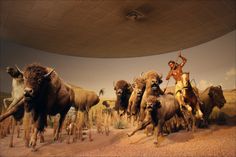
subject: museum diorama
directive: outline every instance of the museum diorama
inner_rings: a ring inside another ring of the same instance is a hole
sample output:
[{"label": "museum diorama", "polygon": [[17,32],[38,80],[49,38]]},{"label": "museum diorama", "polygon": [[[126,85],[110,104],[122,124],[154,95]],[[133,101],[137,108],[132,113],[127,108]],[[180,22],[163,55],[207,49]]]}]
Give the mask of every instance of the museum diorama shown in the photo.
[{"label": "museum diorama", "polygon": [[230,0],[89,0],[0,0],[0,38],[1,42],[0,57],[0,157],[94,157],[115,157],[132,156],[136,157],[173,156],[223,156],[236,157],[236,19],[236,0]]}]

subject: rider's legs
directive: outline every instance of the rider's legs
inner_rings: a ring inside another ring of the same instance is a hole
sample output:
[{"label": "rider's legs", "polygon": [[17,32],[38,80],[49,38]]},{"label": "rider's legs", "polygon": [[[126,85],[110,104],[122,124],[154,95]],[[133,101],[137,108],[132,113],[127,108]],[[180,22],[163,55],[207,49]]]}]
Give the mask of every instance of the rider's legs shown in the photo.
[{"label": "rider's legs", "polygon": [[190,113],[192,111],[192,107],[191,109],[190,105],[186,104],[184,101],[184,96],[182,91],[183,87],[183,85],[182,81],[177,81],[175,87],[175,97],[178,102],[180,105],[181,110],[182,110],[184,106]]}]

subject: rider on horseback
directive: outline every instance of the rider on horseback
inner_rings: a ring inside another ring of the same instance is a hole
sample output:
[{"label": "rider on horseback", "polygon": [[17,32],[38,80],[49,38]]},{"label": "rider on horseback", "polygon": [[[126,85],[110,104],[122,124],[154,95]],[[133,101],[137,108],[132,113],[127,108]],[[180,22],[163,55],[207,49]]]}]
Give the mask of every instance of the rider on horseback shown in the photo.
[{"label": "rider on horseback", "polygon": [[181,108],[181,110],[184,104],[185,109],[186,107],[189,112],[190,110],[191,112],[192,108],[184,102],[184,98],[182,94],[183,85],[182,78],[183,71],[182,70],[183,67],[187,61],[187,59],[181,55],[181,52],[178,57],[182,59],[182,62],[179,64],[176,62],[172,60],[168,62],[168,64],[170,68],[170,70],[166,78],[166,80],[169,80],[172,75],[176,82],[175,85],[175,97],[178,102],[179,102]]}]

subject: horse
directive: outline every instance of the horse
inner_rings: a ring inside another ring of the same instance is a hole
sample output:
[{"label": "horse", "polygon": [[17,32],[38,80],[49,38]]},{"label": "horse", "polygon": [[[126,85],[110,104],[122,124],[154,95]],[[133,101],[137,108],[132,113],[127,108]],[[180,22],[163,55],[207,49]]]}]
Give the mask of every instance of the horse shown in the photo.
[{"label": "horse", "polygon": [[186,73],[183,73],[181,77],[182,77],[183,87],[181,91],[185,105],[188,106],[190,106],[192,110],[191,109],[193,124],[192,123],[193,128],[191,129],[195,130],[195,127],[196,119],[201,119],[203,118],[203,114],[200,108],[200,104],[202,103],[200,99],[199,98],[197,91],[193,88],[190,82],[189,76],[189,72],[184,72]]}]

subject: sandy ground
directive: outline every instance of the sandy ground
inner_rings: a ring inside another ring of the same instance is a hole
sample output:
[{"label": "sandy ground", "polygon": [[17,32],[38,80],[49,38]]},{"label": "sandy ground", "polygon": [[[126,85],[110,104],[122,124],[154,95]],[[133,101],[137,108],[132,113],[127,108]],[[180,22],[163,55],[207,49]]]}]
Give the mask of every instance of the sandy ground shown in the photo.
[{"label": "sandy ground", "polygon": [[236,156],[236,126],[235,120],[233,123],[226,125],[212,125],[206,129],[199,129],[195,132],[188,132],[184,130],[159,138],[159,143],[156,147],[153,143],[154,136],[146,137],[142,130],[132,137],[127,137],[126,133],[131,131],[131,129],[124,129],[122,130],[112,129],[110,135],[99,134],[93,129],[93,135],[94,141],[91,142],[87,139],[69,144],[66,143],[66,135],[63,136],[64,138],[62,142],[52,142],[52,129],[47,129],[45,136],[45,143],[38,143],[37,146],[38,150],[32,153],[30,148],[25,148],[22,138],[15,138],[14,147],[9,149],[8,145],[10,136],[0,139],[0,157],[45,157],[43,156],[55,157],[64,156],[62,157],[93,156],[145,156],[149,157],[154,156],[215,156],[229,156],[231,157]]}]

